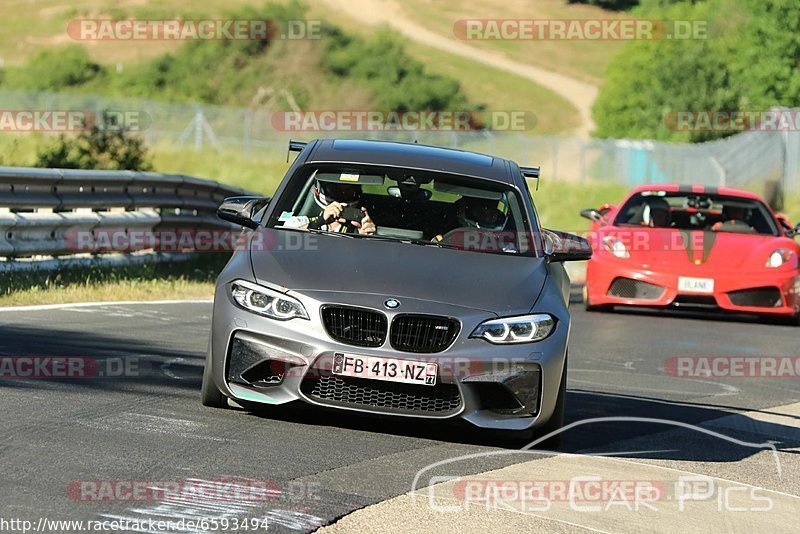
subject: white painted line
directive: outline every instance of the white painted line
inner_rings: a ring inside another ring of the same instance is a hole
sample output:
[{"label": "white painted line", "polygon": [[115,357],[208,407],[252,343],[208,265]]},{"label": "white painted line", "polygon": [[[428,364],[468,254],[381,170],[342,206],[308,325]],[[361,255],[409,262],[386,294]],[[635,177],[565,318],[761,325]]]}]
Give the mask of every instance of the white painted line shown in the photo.
[{"label": "white painted line", "polygon": [[142,301],[116,301],[98,302],[68,303],[20,306],[0,307],[0,312],[44,311],[53,310],[93,307],[146,304],[159,305],[184,304],[208,304],[213,303],[213,299],[189,299],[185,300],[164,300]]}]

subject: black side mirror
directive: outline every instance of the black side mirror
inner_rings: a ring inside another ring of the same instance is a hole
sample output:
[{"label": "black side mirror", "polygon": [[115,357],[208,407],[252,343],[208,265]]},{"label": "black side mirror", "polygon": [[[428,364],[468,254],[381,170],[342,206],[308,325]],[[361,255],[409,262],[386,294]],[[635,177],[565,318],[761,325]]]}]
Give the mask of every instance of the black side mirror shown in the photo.
[{"label": "black side mirror", "polygon": [[798,223],[792,230],[791,236],[789,237],[793,237],[796,236],[800,234],[800,223]]},{"label": "black side mirror", "polygon": [[254,229],[258,227],[259,223],[253,219],[255,214],[268,205],[270,198],[253,196],[226,197],[223,202],[217,210],[217,216],[221,219],[228,221],[247,228]]},{"label": "black side mirror", "polygon": [[554,230],[544,229],[545,253],[550,262],[579,261],[585,261],[590,259],[592,255],[592,249],[588,240],[580,236],[564,232]]},{"label": "black side mirror", "polygon": [[599,222],[602,218],[602,214],[595,209],[590,208],[588,209],[584,209],[580,211],[580,216],[584,218],[588,219],[594,222]]}]

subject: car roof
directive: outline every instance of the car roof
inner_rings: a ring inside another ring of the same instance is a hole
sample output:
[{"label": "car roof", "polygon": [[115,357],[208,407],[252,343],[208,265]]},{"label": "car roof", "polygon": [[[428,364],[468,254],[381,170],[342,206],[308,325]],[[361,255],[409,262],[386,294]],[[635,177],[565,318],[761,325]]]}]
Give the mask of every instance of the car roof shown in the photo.
[{"label": "car roof", "polygon": [[336,139],[324,139],[315,142],[305,162],[306,163],[341,162],[405,167],[431,171],[440,171],[488,179],[510,184],[515,182],[511,170],[516,164],[505,159],[479,153],[412,143],[370,140]]},{"label": "car roof", "polygon": [[726,187],[720,187],[708,186],[700,184],[684,184],[666,183],[664,184],[648,184],[639,186],[633,189],[629,196],[638,193],[649,191],[660,191],[684,193],[705,194],[716,194],[726,196],[732,196],[763,201],[758,195],[749,191]]}]

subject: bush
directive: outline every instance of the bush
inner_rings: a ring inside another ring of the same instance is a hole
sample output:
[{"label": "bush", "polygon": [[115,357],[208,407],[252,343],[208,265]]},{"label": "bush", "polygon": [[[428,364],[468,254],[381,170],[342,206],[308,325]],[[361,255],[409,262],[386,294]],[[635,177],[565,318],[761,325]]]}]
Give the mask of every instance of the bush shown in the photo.
[{"label": "bush", "polygon": [[24,67],[11,67],[5,74],[2,81],[3,88],[42,91],[61,91],[65,89],[84,85],[105,75],[105,69],[100,65],[92,61],[83,47],[79,45],[71,45],[63,47],[44,49],[36,53]]},{"label": "bush", "polygon": [[95,124],[90,129],[75,136],[60,135],[56,141],[38,151],[34,167],[78,169],[133,170],[147,171],[153,169],[142,139],[127,132],[122,128],[103,128]]},{"label": "bush", "polygon": [[[249,105],[248,101],[242,102],[237,99],[243,88],[251,88],[250,97],[264,80],[265,71],[258,69],[272,43],[269,37],[261,40],[221,41],[191,41],[172,53],[163,55],[149,62],[133,66],[114,79],[115,92],[126,95],[174,101],[188,101],[215,104],[230,104]],[[287,21],[303,19],[304,9],[298,2],[291,2],[285,5],[271,3],[261,8],[246,7],[227,14],[224,18],[242,20],[268,19],[283,27]]]},{"label": "bush", "polygon": [[367,84],[375,93],[378,107],[393,111],[424,110],[465,110],[470,107],[458,81],[452,78],[426,72],[423,64],[408,56],[399,37],[387,30],[381,30],[368,40],[346,34],[334,27],[326,30],[326,44],[323,56],[323,67],[340,78],[350,78]]}]

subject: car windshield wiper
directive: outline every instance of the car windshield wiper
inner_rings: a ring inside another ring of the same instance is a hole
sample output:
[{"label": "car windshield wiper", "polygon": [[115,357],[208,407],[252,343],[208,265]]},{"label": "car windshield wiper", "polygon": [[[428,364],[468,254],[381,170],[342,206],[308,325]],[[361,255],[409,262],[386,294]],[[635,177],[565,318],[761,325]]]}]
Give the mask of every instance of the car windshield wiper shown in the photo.
[{"label": "car windshield wiper", "polygon": [[299,232],[306,232],[320,235],[339,236],[337,237],[353,238],[357,236],[355,234],[351,234],[336,232],[332,232],[314,228],[293,228],[275,227],[275,229],[279,229],[288,231]]},{"label": "car windshield wiper", "polygon": [[445,243],[433,241],[429,241],[416,239],[406,241],[412,244],[426,246],[432,246],[440,248],[454,249],[459,250],[465,250],[463,247],[449,243]]},{"label": "car windshield wiper", "polygon": [[460,246],[438,242],[428,241],[421,239],[415,239],[399,237],[371,234],[351,234],[355,237],[366,239],[373,239],[389,241],[426,246],[433,246],[441,248],[445,248],[463,250]]}]

